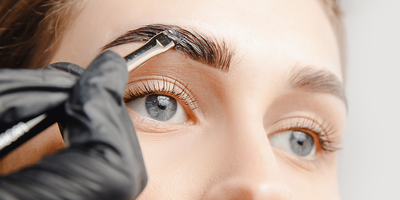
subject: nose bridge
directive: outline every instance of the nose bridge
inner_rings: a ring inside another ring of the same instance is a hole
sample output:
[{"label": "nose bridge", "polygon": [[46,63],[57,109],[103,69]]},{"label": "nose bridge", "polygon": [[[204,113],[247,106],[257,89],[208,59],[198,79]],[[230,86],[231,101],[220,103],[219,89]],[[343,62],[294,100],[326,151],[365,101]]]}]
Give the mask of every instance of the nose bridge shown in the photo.
[{"label": "nose bridge", "polygon": [[290,190],[288,186],[283,183],[280,171],[273,152],[270,145],[262,123],[262,118],[249,114],[250,112],[245,111],[243,112],[237,112],[237,115],[230,115],[227,120],[228,122],[226,129],[222,135],[226,138],[225,143],[227,151],[223,152],[220,156],[222,156],[224,161],[220,163],[223,167],[224,171],[218,180],[217,179],[203,199],[290,199]]},{"label": "nose bridge", "polygon": [[[246,171],[247,177],[254,173],[259,177],[260,173],[272,179],[280,174],[274,154],[268,140],[267,134],[264,127],[263,120],[263,116],[264,112],[262,112],[256,102],[248,103],[245,98],[231,98],[238,100],[233,103],[237,106],[231,105],[228,110],[227,125],[225,133],[230,140],[229,146],[230,152],[234,152],[235,160],[237,161],[236,166],[241,168],[241,171]],[[251,95],[248,96],[250,99]]]},{"label": "nose bridge", "polygon": [[229,148],[230,152],[229,154],[233,156],[232,161],[233,163],[229,163],[232,167],[233,173],[253,180],[253,183],[257,178],[259,182],[269,181],[267,182],[276,181],[280,181],[281,174],[273,152],[264,129],[262,122],[249,116],[244,115],[241,117],[232,117],[230,120],[230,126],[226,132],[230,138]]},{"label": "nose bridge", "polygon": [[229,149],[235,163],[229,163],[234,165],[238,168],[240,172],[245,173],[249,177],[254,175],[256,177],[260,177],[260,173],[261,174],[268,177],[273,179],[278,174],[279,170],[276,161],[265,132],[262,126],[260,127],[253,122],[236,122],[232,121],[231,125],[228,129],[227,133],[230,138]]}]

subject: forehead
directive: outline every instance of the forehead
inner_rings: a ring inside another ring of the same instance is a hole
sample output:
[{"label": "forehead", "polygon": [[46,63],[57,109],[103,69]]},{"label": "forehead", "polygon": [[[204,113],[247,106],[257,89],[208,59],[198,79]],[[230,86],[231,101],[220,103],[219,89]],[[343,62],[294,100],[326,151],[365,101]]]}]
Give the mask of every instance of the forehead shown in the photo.
[{"label": "forehead", "polygon": [[235,1],[221,0],[198,1],[190,0],[159,1],[143,0],[118,0],[114,1],[102,0],[91,0],[86,3],[80,13],[72,23],[70,27],[66,32],[61,44],[62,48],[55,55],[54,62],[65,51],[85,52],[86,56],[74,55],[74,62],[86,66],[89,62],[88,57],[94,58],[101,51],[101,47],[127,31],[149,24],[166,24],[177,25],[226,42],[231,48],[235,49],[235,58],[237,63],[243,63],[247,65],[264,67],[269,66],[279,66],[283,69],[292,67],[297,64],[310,65],[326,69],[337,75],[341,80],[340,56],[334,32],[321,6],[317,0],[300,0],[296,1],[286,0],[239,0]]}]

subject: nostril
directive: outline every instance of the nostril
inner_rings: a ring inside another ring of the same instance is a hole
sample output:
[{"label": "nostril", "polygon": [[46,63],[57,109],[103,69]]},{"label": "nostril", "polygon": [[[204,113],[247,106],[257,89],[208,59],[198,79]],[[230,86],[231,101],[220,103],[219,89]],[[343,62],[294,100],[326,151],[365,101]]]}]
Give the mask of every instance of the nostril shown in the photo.
[{"label": "nostril", "polygon": [[272,182],[264,183],[260,183],[256,181],[249,181],[231,179],[214,185],[204,195],[201,199],[214,200],[220,199],[229,200],[263,200],[267,199],[282,200],[286,200],[291,198],[291,191],[289,187],[283,184]]}]

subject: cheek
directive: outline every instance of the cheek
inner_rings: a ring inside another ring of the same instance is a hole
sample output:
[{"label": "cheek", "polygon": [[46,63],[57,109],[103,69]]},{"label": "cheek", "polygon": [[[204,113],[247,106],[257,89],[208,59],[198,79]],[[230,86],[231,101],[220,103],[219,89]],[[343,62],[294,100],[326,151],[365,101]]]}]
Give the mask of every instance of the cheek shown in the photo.
[{"label": "cheek", "polygon": [[[337,186],[336,167],[336,163],[331,163],[327,165],[323,163],[316,163],[319,170],[311,172],[306,170],[299,170],[298,166],[292,164],[292,162],[286,159],[278,153],[276,157],[277,162],[279,167],[282,172],[283,178],[292,190],[292,196],[298,199],[329,199],[335,200],[340,199]],[[328,156],[332,156],[331,160],[335,160],[337,155],[333,153]]]},{"label": "cheek", "polygon": [[36,163],[45,156],[49,155],[65,148],[65,145],[60,133],[57,125],[54,124],[22,145],[4,157],[0,161],[0,175],[5,175],[19,170],[28,166],[32,165]]},{"label": "cheek", "polygon": [[217,155],[224,151],[216,132],[208,130],[202,127],[197,126],[189,129],[182,130],[172,135],[169,133],[159,133],[155,134],[138,132],[138,135],[147,169],[149,178],[149,182],[141,196],[144,199],[157,199],[162,196],[171,195],[169,199],[197,199],[200,198],[200,194],[206,189],[215,178],[218,171],[221,171],[218,166],[223,166],[220,159]]}]

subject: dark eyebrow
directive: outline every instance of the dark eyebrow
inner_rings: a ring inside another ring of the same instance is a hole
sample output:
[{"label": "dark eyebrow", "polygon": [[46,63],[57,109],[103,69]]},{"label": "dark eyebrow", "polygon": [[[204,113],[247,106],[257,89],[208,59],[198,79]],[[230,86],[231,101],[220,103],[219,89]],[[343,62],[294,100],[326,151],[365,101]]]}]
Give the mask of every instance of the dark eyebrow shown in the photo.
[{"label": "dark eyebrow", "polygon": [[119,45],[135,42],[145,42],[147,41],[157,34],[165,30],[173,30],[179,33],[182,37],[182,39],[174,48],[188,56],[192,59],[199,62],[203,63],[220,70],[224,72],[228,72],[231,62],[233,55],[232,51],[229,50],[225,42],[220,43],[215,39],[208,38],[199,34],[195,32],[191,32],[178,26],[171,25],[157,24],[152,24],[150,25],[144,26],[137,29],[131,30],[124,34],[120,36],[116,39],[103,47],[103,50]]},{"label": "dark eyebrow", "polygon": [[318,69],[314,67],[306,67],[296,66],[291,70],[287,84],[288,87],[295,90],[300,90],[309,92],[322,93],[326,93],[331,94],[339,98],[344,102],[347,108],[347,100],[345,94],[343,83],[339,80],[337,76],[328,71]]}]

